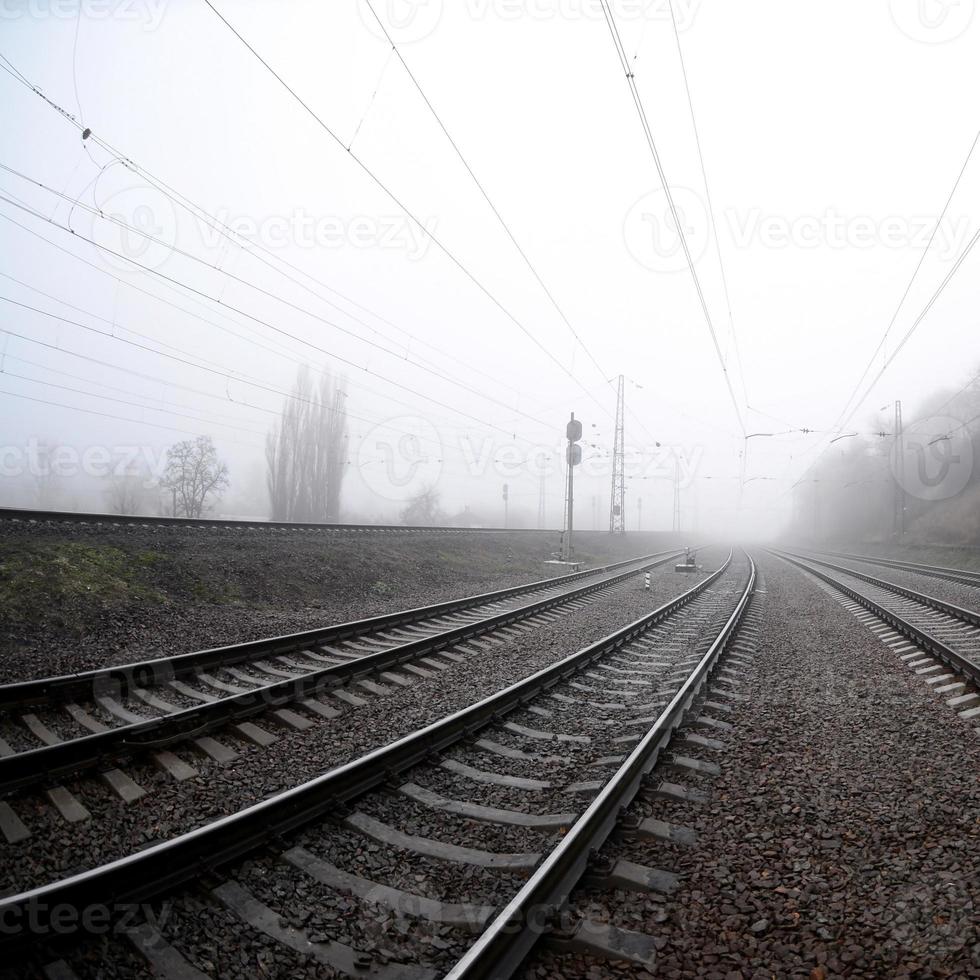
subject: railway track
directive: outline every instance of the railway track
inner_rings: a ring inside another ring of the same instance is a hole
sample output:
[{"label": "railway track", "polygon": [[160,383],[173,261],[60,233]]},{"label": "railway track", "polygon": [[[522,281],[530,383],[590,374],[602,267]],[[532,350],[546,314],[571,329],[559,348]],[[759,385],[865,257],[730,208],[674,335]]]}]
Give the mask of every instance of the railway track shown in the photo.
[{"label": "railway track", "polygon": [[814,575],[838,594],[846,608],[857,616],[937,693],[942,695],[964,720],[980,726],[980,613],[886,580],[817,557],[770,549],[771,553]]},{"label": "railway track", "polygon": [[905,561],[872,556],[868,556],[834,552],[818,552],[818,554],[840,559],[878,565],[946,580],[957,583],[980,588],[980,571],[976,571],[931,565],[917,562]]},{"label": "railway track", "polygon": [[[590,858],[614,828],[658,760],[682,771],[711,769],[691,756],[729,726],[722,719],[732,677],[719,665],[745,618],[756,579],[752,559],[729,555],[723,566],[682,594],[625,627],[510,686],[329,772],[223,819],[124,858],[0,901],[0,944],[23,954],[40,933],[50,938],[52,909],[108,909],[115,928],[97,942],[75,944],[93,929],[82,914],[63,917],[60,934],[68,946],[28,950],[24,970],[70,979],[78,966],[96,962],[186,980],[243,971],[240,950],[295,962],[297,974],[309,963],[348,975],[381,978],[508,977],[542,936],[550,933],[574,886],[587,870],[614,888],[672,889],[677,879],[666,871],[618,861],[612,870],[590,866]],[[609,928],[576,914],[571,931],[552,938],[651,965],[653,938]],[[664,822],[626,820],[626,831],[655,838],[680,832]],[[684,786],[657,779],[655,789],[667,798],[684,797]]]},{"label": "railway track", "polygon": [[[193,768],[167,748],[186,741],[218,763],[227,763],[236,756],[233,746],[213,736],[222,729],[261,747],[272,743],[276,726],[301,730],[338,716],[394,689],[420,683],[469,656],[482,656],[502,637],[512,637],[604,597],[636,575],[672,562],[679,552],[669,551],[484,594],[304,632],[68,675],[25,681],[0,687],[0,796],[42,784],[50,802],[70,823],[88,818],[84,807],[57,779],[95,769],[111,791],[128,803],[143,795],[143,788],[118,765],[128,757],[149,751],[161,769],[180,781],[195,775]],[[0,803],[0,829],[8,838],[25,833],[8,804]]]},{"label": "railway track", "polygon": [[22,509],[0,507],[0,521],[34,524],[69,524],[152,527],[190,527],[202,530],[225,529],[260,532],[287,532],[292,531],[333,533],[344,532],[419,534],[516,533],[556,533],[556,529],[538,528],[464,527],[456,526],[380,524],[295,522],[268,521],[106,514],[63,511]]}]

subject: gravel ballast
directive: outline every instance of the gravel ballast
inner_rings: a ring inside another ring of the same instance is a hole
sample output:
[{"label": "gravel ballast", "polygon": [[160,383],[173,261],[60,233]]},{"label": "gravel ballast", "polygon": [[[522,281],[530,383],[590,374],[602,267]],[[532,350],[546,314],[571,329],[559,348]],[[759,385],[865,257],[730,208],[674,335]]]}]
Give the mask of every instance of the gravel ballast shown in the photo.
[{"label": "gravel ballast", "polygon": [[[559,567],[544,564],[560,546],[558,532],[440,533],[318,532],[23,523],[0,520],[0,683],[77,671],[299,631],[517,585],[562,574]],[[592,567],[675,547],[676,535],[648,533],[626,536],[584,531],[576,536],[576,557]]]},{"label": "gravel ballast", "polygon": [[701,748],[688,754],[720,762],[721,776],[684,775],[683,781],[710,794],[706,805],[666,802],[642,794],[634,811],[691,827],[700,835],[694,847],[632,841],[615,854],[683,874],[682,886],[671,896],[620,892],[576,894],[584,913],[657,938],[657,966],[652,974],[634,965],[600,962],[583,955],[541,953],[525,967],[524,978],[625,976],[732,980],[775,977],[826,978],[980,977],[980,740],[972,729],[844,608],[800,570],[767,556],[756,556],[765,579],[757,653],[742,680],[727,720],[735,724],[719,753]]},{"label": "gravel ballast", "polygon": [[[124,806],[99,780],[82,777],[63,782],[92,814],[91,820],[67,825],[40,793],[29,793],[11,803],[32,832],[32,837],[16,845],[0,844],[3,893],[8,893],[105,862],[151,842],[165,839],[237,810],[314,776],[492,693],[610,633],[694,585],[693,579],[662,568],[651,573],[652,589],[644,591],[642,575],[629,578],[609,597],[598,597],[582,609],[565,611],[556,622],[540,625],[518,637],[493,646],[482,656],[470,655],[464,661],[381,697],[369,697],[361,707],[343,707],[339,718],[318,721],[303,733],[273,726],[261,716],[256,721],[278,737],[273,744],[263,749],[221,731],[216,736],[239,751],[239,759],[222,767],[186,744],[172,750],[195,767],[196,777],[177,783],[144,757],[120,767],[148,792],[141,799]],[[728,553],[713,548],[704,557],[707,571],[718,566]]]},{"label": "gravel ballast", "polygon": [[[282,846],[300,846],[319,858],[372,881],[445,900],[482,905],[505,902],[520,886],[527,871],[510,873],[420,857],[376,842],[337,823],[319,821],[283,845],[276,843],[225,873],[273,912],[278,920],[323,941],[338,940],[370,954],[376,962],[432,966],[440,976],[472,940],[462,928],[396,918],[384,909],[319,885],[281,859]],[[167,913],[166,935],[196,966],[221,977],[249,977],[257,972],[273,977],[335,975],[237,922],[204,890],[222,882],[223,873],[189,893],[183,892],[159,911]],[[525,855],[545,851],[557,840],[555,832],[491,824],[447,814],[407,799],[392,785],[359,799],[353,808],[368,819],[381,820],[399,831],[501,854]],[[668,681],[672,663],[687,662],[708,644],[703,635],[723,622],[745,568],[742,561],[729,575],[648,635],[647,644],[658,633],[657,647],[666,663],[647,671],[643,664],[652,657],[646,645],[609,655],[610,662],[634,657],[633,666],[649,676],[634,696],[637,707]],[[577,694],[569,685],[561,685],[508,717],[521,724],[594,739],[589,747],[579,743],[583,758],[608,755],[614,748],[614,736],[635,728],[616,710],[598,711],[586,705],[554,704],[553,693]],[[531,789],[546,812],[579,811],[590,795],[571,796],[564,790],[567,780],[586,775],[570,758],[555,765],[483,755],[481,748],[461,743],[446,755],[495,771],[553,780],[548,788]],[[69,958],[81,977],[129,976],[134,964],[124,945],[90,943]],[[484,804],[521,806],[520,796],[464,778],[445,788],[448,796]],[[523,738],[524,750],[563,754],[564,743]],[[605,615],[618,599],[637,598],[637,591],[623,587],[618,595],[593,604],[594,615]],[[642,592],[641,609],[629,609],[628,622],[663,601],[663,596]],[[427,762],[404,776],[423,785],[428,775],[446,770]],[[593,681],[598,694],[620,689],[611,673]],[[659,575],[654,592],[676,593],[666,575]],[[555,633],[576,626],[565,617],[550,626]],[[676,576],[686,589],[695,583],[690,576]],[[491,736],[503,742],[509,735],[495,728]],[[438,778],[429,785],[445,785]]]}]

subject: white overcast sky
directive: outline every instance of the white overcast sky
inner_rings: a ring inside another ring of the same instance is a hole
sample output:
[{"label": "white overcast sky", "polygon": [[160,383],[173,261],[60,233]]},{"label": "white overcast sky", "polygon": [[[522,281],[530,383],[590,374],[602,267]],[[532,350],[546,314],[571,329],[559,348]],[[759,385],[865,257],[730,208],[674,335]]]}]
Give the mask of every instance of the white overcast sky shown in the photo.
[{"label": "white overcast sky", "polygon": [[[451,513],[468,504],[494,522],[502,520],[501,483],[511,487],[511,506],[536,518],[539,481],[527,454],[556,451],[570,410],[585,422],[589,456],[612,447],[615,392],[605,379],[626,375],[626,446],[645,452],[627,486],[630,527],[642,497],[643,527],[670,527],[672,464],[654,455],[654,439],[683,454],[685,527],[763,532],[789,513],[788,488],[825,445],[828,435],[785,434],[750,440],[742,512],[736,512],[742,433],[607,24],[592,0],[372,0],[405,62],[583,344],[577,342],[492,213],[361,0],[330,3],[214,0],[215,6],[344,144],[339,145],[201,0],[72,2],[1,0],[0,52],[50,99],[143,170],[268,249],[266,265],[195,220],[6,72],[1,73],[2,163],[65,197],[0,170],[0,192],[42,216],[0,200],[1,296],[77,322],[69,324],[3,301],[0,394],[6,469],[33,438],[78,448],[141,446],[152,456],[177,439],[209,432],[232,468],[233,491],[224,509],[261,516],[262,442],[301,361],[348,377],[351,440],[344,506],[349,513],[394,517],[405,494],[432,479]],[[677,48],[666,0],[613,6],[748,433],[832,428],[894,313],[978,131],[980,15],[973,0],[878,0],[807,3],[674,0],[730,297],[729,318]],[[870,431],[875,410],[901,397],[908,417],[935,388],[956,389],[980,368],[977,322],[980,254],[971,254],[857,412],[849,430]],[[892,352],[979,227],[980,155],[977,148],[876,364]],[[597,458],[578,477],[577,524],[609,519],[608,458]],[[449,259],[358,166],[360,159],[453,255]],[[559,523],[563,479],[558,469],[546,478],[549,525]],[[151,231],[175,252],[91,216],[91,208]],[[1,502],[21,501],[22,479],[4,476]],[[80,237],[135,257],[155,272],[143,272]]]}]

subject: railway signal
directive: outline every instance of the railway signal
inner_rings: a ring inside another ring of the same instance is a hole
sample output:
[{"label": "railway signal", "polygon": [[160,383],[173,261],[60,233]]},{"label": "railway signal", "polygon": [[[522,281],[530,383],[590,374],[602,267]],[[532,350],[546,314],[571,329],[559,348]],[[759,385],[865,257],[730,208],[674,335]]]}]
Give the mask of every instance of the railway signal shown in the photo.
[{"label": "railway signal", "polygon": [[572,541],[573,525],[573,495],[574,467],[580,464],[582,459],[582,449],[579,443],[583,431],[581,422],[575,418],[572,412],[570,419],[566,426],[566,436],[568,443],[566,450],[567,476],[567,490],[566,533],[563,539],[562,554],[562,560],[569,561],[573,553]]}]

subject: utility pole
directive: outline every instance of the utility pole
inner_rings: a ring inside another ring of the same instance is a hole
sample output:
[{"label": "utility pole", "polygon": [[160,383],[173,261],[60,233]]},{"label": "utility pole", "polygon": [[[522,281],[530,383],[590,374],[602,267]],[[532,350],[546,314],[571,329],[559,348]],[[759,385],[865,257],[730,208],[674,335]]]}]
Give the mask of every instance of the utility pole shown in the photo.
[{"label": "utility pole", "polygon": [[820,540],[820,521],[819,498],[819,479],[815,477],[813,481],[814,491],[814,539],[818,544]]},{"label": "utility pole", "polygon": [[680,486],[679,469],[679,461],[675,450],[674,455],[673,506],[672,531],[676,532],[680,532],[681,528]]},{"label": "utility pole", "polygon": [[896,400],[895,405],[894,436],[895,471],[894,475],[895,485],[895,493],[893,507],[893,535],[901,542],[905,532],[905,492],[904,488],[905,466],[905,457],[901,400]]},{"label": "utility pole", "polygon": [[619,375],[618,380],[613,459],[612,480],[610,506],[610,533],[623,533],[625,529],[625,472],[624,423],[624,375]]},{"label": "utility pole", "polygon": [[582,435],[582,423],[576,419],[572,412],[566,427],[566,435],[568,442],[566,453],[567,468],[566,531],[562,545],[562,560],[569,561],[574,553],[572,544],[573,524],[573,510],[574,506],[573,487],[574,467],[581,462],[582,454],[582,449],[579,441]]},{"label": "utility pole", "polygon": [[504,505],[504,528],[508,528],[508,499],[509,495],[508,488],[508,484],[504,482],[503,487],[502,494]]},{"label": "utility pole", "polygon": [[539,529],[544,529],[546,525],[546,490],[545,475],[541,474],[539,480],[539,491],[538,510],[537,525]]}]

